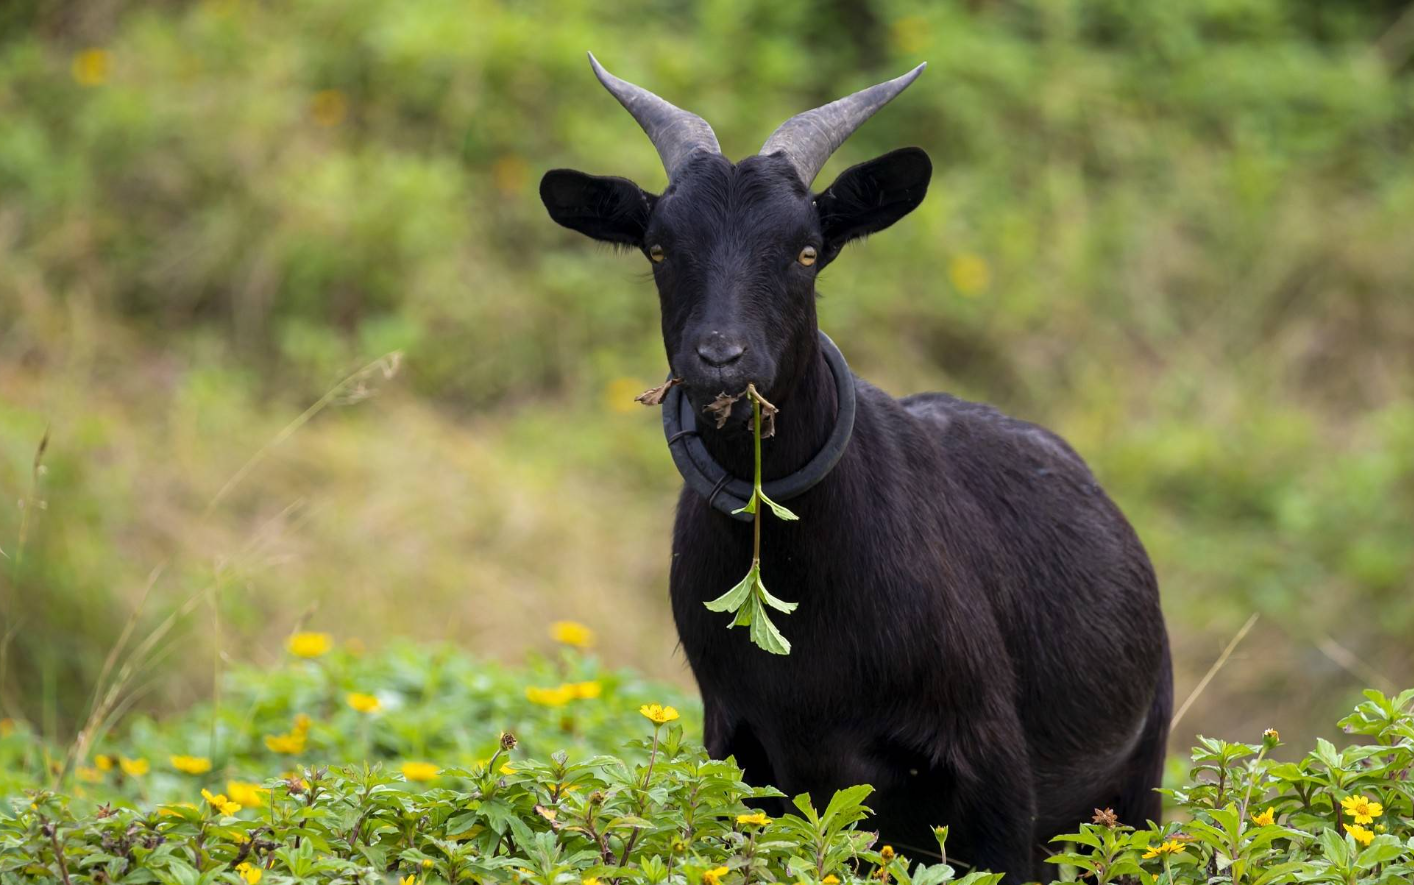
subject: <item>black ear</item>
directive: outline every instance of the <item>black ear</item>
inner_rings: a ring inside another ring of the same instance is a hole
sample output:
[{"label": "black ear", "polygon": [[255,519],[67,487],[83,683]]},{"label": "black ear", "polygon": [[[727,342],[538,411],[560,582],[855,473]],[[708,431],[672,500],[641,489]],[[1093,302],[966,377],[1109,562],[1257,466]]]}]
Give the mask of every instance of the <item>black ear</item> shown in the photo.
[{"label": "black ear", "polygon": [[624,178],[590,175],[574,170],[558,169],[547,172],[541,180],[540,196],[551,218],[561,225],[601,241],[641,247],[655,196],[645,192],[632,182]]},{"label": "black ear", "polygon": [[832,260],[849,241],[887,228],[917,207],[924,200],[933,168],[926,152],[919,148],[903,148],[847,169],[816,200],[825,242],[825,262]]}]

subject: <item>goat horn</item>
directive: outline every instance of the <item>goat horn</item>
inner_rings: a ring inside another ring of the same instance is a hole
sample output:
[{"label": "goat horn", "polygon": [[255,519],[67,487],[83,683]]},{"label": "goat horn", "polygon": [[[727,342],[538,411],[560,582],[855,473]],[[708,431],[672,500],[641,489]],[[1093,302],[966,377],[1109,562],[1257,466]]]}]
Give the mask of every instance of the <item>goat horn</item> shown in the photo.
[{"label": "goat horn", "polygon": [[913,82],[927,66],[923,63],[904,75],[868,88],[815,109],[794,116],[779,127],[770,137],[760,151],[762,155],[783,152],[808,188],[834,151],[865,121]]},{"label": "goat horn", "polygon": [[648,136],[659,154],[670,180],[684,159],[696,151],[720,152],[719,142],[709,124],[701,117],[680,109],[650,92],[612,75],[589,52],[589,60],[597,78],[636,120]]}]

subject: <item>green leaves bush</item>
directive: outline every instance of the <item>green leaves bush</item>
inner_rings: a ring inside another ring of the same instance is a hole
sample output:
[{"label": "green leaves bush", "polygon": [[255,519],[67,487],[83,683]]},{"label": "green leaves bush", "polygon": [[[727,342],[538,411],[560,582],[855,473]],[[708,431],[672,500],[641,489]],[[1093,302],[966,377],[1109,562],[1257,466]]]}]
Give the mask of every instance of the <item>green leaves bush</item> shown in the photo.
[{"label": "green leaves bush", "polygon": [[[306,655],[273,670],[239,669],[227,678],[222,700],[162,723],[137,718],[118,737],[99,739],[94,754],[69,766],[21,724],[5,722],[0,750],[7,801],[0,810],[0,883],[162,883],[168,885],[399,881],[404,885],[490,881],[539,885],[747,885],[755,883],[994,884],[1000,879],[947,856],[947,828],[938,829],[938,857],[909,858],[878,842],[870,830],[869,785],[842,790],[819,807],[806,795],[790,799],[791,813],[774,819],[753,808],[750,800],[783,795],[773,788],[748,786],[734,760],[713,761],[690,735],[699,730],[696,705],[671,688],[624,673],[607,673],[577,648],[514,669],[476,661],[449,649],[397,646],[374,656],[329,646],[320,633],[291,643]],[[1361,741],[1341,749],[1326,741],[1298,761],[1282,761],[1275,731],[1253,744],[1199,738],[1187,779],[1166,789],[1172,822],[1135,828],[1097,809],[1096,819],[1055,840],[1057,875],[1068,881],[1258,885],[1407,882],[1414,873],[1414,785],[1414,694],[1413,689],[1393,698],[1374,691],[1340,726]],[[296,754],[275,753],[264,740],[277,728],[302,737]]]}]

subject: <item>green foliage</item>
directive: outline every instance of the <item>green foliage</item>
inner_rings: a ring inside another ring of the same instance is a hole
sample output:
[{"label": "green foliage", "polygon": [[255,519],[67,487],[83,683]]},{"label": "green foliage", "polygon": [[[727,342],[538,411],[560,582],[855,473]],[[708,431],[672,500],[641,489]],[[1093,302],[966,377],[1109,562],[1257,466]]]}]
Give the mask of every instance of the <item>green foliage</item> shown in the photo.
[{"label": "green foliage", "polygon": [[1193,765],[1185,785],[1164,791],[1186,818],[1144,830],[1095,822],[1054,840],[1071,846],[1050,861],[1079,869],[1102,884],[1133,876],[1146,885],[1172,882],[1271,885],[1308,882],[1389,883],[1408,881],[1414,874],[1414,791],[1408,777],[1414,758],[1414,689],[1393,697],[1369,689],[1365,702],[1339,724],[1347,731],[1372,742],[1338,749],[1324,738],[1299,762],[1276,762],[1267,755],[1280,744],[1277,732],[1269,730],[1259,745],[1202,738],[1192,754]]},{"label": "green foliage", "polygon": [[[790,798],[791,813],[775,819],[752,809],[749,801],[782,793],[746,784],[734,760],[714,761],[687,735],[699,729],[696,707],[667,688],[624,673],[608,673],[574,649],[517,670],[473,661],[450,650],[404,647],[370,657],[342,648],[266,671],[246,667],[230,673],[221,707],[202,707],[160,723],[137,717],[76,766],[57,791],[48,785],[61,753],[9,723],[0,742],[5,801],[0,809],[0,881],[189,885],[352,881],[390,876],[417,883],[496,882],[559,885],[595,880],[646,885],[745,885],[752,882],[995,885],[999,878],[982,870],[960,875],[947,850],[947,827],[939,827],[937,857],[911,860],[870,833],[869,785],[841,789],[819,808],[805,795]],[[1414,876],[1414,787],[1406,778],[1414,759],[1413,689],[1393,698],[1374,691],[1341,725],[1367,743],[1338,748],[1325,741],[1298,762],[1274,762],[1275,732],[1253,745],[1201,738],[1185,783],[1164,792],[1176,803],[1176,821],[1139,828],[1098,819],[1058,838],[1053,863],[1100,883],[1275,885],[1306,882],[1396,883]],[[271,728],[307,734],[296,754],[276,754],[263,745]],[[209,746],[210,771],[173,769],[166,756]],[[657,706],[664,699],[683,704],[690,718]],[[291,728],[296,709],[309,717]]]},{"label": "green foliage", "polygon": [[[608,610],[622,660],[656,667],[666,653],[666,521],[676,480],[651,420],[613,409],[621,385],[639,391],[662,376],[657,300],[636,259],[597,248],[547,221],[534,187],[544,169],[571,166],[663,187],[663,170],[646,138],[589,74],[583,52],[710,120],[733,157],[751,153],[786,116],[929,60],[927,75],[850,139],[820,178],[905,143],[924,146],[936,161],[929,197],[914,215],[835,261],[821,277],[820,316],[861,374],[891,393],[947,389],[1058,429],[1094,467],[1154,554],[1181,676],[1198,674],[1252,610],[1263,612],[1244,679],[1216,682],[1190,714],[1207,727],[1241,718],[1255,696],[1289,698],[1290,733],[1313,734],[1361,685],[1410,680],[1409,514],[1414,512],[1414,249],[1414,166],[1407,161],[1414,97],[1403,3],[1315,0],[1084,0],[626,3],[344,0],[155,2],[25,0],[0,7],[0,502],[26,498],[35,441],[53,425],[49,467],[24,566],[0,569],[9,655],[0,692],[8,711],[56,735],[76,727],[95,677],[149,571],[179,549],[150,606],[157,620],[212,583],[229,653],[268,649],[308,604],[367,637],[390,631],[448,638],[475,625],[477,647],[511,653],[531,640],[513,598],[535,587],[582,617]],[[302,431],[221,513],[196,519],[232,470],[348,370],[395,347],[408,354],[396,407]],[[169,668],[145,704],[181,707],[205,679],[192,668]],[[12,553],[20,512],[0,506],[0,549]],[[184,623],[176,659],[203,647],[199,629]],[[273,568],[248,539],[280,534]],[[307,507],[272,531],[267,524],[297,501]]]}]

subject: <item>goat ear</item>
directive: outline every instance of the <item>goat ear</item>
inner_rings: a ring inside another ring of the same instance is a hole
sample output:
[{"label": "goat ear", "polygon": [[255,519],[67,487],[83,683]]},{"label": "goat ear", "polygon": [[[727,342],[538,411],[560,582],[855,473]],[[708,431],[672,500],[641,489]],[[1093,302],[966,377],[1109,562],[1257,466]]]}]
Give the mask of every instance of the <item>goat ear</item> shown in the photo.
[{"label": "goat ear", "polygon": [[641,248],[655,196],[644,191],[631,181],[623,178],[591,175],[574,170],[559,169],[546,172],[540,184],[540,196],[551,218],[561,225],[601,241]]},{"label": "goat ear", "polygon": [[932,167],[928,155],[921,148],[903,148],[847,169],[816,199],[825,245],[825,261],[832,260],[849,241],[887,228],[917,207],[924,199],[931,176]]}]

